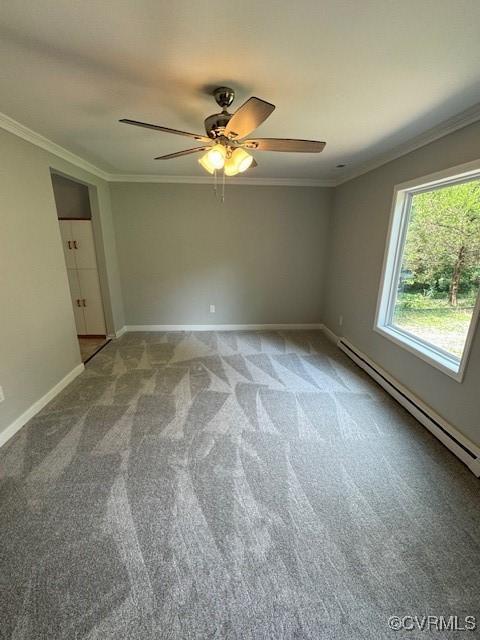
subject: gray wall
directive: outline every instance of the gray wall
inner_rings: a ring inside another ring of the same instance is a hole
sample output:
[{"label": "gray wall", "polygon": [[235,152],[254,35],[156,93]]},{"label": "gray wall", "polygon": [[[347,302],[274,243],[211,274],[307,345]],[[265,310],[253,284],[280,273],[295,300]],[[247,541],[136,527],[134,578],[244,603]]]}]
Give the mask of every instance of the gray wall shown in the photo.
[{"label": "gray wall", "polygon": [[[373,331],[374,320],[394,186],[399,183],[476,159],[480,156],[480,122],[454,133],[342,185],[336,189],[329,236],[329,263],[324,302],[324,322],[331,330],[345,337],[476,443],[480,446],[480,340],[478,327],[473,343],[469,361],[463,382],[459,383]],[[341,314],[344,319],[343,328],[339,326],[338,319]]]},{"label": "gray wall", "polygon": [[[332,189],[284,187],[227,186],[224,206],[216,200],[211,185],[131,183],[112,183],[111,190],[127,325],[155,324],[264,323],[313,323],[322,321],[321,305],[328,221]],[[216,304],[216,314],[209,314],[209,304]]]},{"label": "gray wall", "polygon": [[[309,323],[324,321],[335,333],[344,335],[471,439],[480,445],[480,341],[477,330],[464,380],[460,384],[372,331],[394,184],[478,158],[480,145],[479,122],[334,189],[227,186],[225,206],[217,201],[208,185],[108,183],[9,133],[0,130],[0,300],[0,382],[7,398],[0,406],[0,432],[72,370],[80,361],[50,174],[52,170],[88,184],[96,237],[101,246],[99,265],[104,276],[102,286],[108,302],[107,323],[116,331],[125,324]],[[209,314],[209,304],[216,304],[217,314]],[[338,315],[344,316],[344,327],[338,326]]]},{"label": "gray wall", "polygon": [[57,212],[59,218],[78,219],[91,219],[91,210],[88,186],[64,177],[61,175],[52,173],[52,182]]},{"label": "gray wall", "polygon": [[107,279],[105,284],[111,303],[110,317],[114,327],[119,329],[124,323],[108,183],[5,131],[0,130],[0,271],[0,382],[5,392],[5,401],[0,404],[0,433],[80,363],[80,357],[50,173],[53,169],[90,184],[104,246],[103,260]]}]

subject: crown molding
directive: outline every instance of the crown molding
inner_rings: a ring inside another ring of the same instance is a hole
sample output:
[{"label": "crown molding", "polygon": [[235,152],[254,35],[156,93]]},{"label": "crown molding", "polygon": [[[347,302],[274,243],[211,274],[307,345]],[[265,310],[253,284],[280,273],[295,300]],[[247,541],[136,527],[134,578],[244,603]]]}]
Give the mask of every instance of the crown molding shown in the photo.
[{"label": "crown molding", "polygon": [[[228,185],[319,187],[333,187],[338,186],[439,139],[468,125],[480,120],[480,102],[471,107],[384,153],[377,155],[370,160],[354,167],[340,178],[320,179],[294,178],[258,178],[243,176],[239,178],[228,178]],[[170,176],[151,174],[128,174],[110,173],[96,166],[15,120],[0,112],[0,127],[90,173],[108,182],[168,183],[177,184],[212,184],[213,180],[210,176]]]},{"label": "crown molding", "polygon": [[[29,128],[10,117],[0,112],[0,127],[9,132],[31,143],[108,182],[168,183],[187,184],[213,184],[213,179],[209,176],[177,176],[130,174],[119,174],[107,172]],[[250,178],[245,176],[240,178],[228,178],[228,185],[286,186],[319,187],[331,187],[336,185],[334,180],[309,179],[299,178]]]},{"label": "crown molding", "polygon": [[[240,178],[230,177],[226,180],[226,185],[278,186],[324,187],[331,187],[335,186],[335,181],[326,179],[283,178],[252,178],[244,176]],[[150,174],[141,175],[135,174],[111,174],[108,179],[112,182],[162,183],[185,184],[207,184],[211,186],[215,180],[210,176],[170,176]],[[218,184],[222,184],[219,179]]]},{"label": "crown molding", "polygon": [[5,130],[55,155],[82,169],[103,179],[108,180],[109,174],[101,169],[61,146],[6,115],[0,112],[0,128]]},{"label": "crown molding", "polygon": [[355,178],[405,155],[424,146],[477,121],[480,120],[480,103],[478,103],[456,115],[438,124],[424,132],[412,138],[406,142],[396,146],[390,150],[376,156],[370,160],[354,167],[340,179],[335,182],[335,186],[345,183]]}]

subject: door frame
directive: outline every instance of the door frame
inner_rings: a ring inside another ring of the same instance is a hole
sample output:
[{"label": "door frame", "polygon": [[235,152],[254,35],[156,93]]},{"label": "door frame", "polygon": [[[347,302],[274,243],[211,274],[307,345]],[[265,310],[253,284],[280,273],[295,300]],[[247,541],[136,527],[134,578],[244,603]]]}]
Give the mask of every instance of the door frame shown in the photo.
[{"label": "door frame", "polygon": [[[104,242],[101,221],[100,208],[97,187],[92,184],[50,166],[50,176],[55,174],[87,187],[90,201],[92,231],[93,235],[95,252],[100,289],[101,298],[106,330],[106,339],[115,337],[115,331],[111,298],[107,272]],[[65,272],[68,277],[66,264],[65,263]],[[56,216],[58,221],[58,211],[56,211]]]}]

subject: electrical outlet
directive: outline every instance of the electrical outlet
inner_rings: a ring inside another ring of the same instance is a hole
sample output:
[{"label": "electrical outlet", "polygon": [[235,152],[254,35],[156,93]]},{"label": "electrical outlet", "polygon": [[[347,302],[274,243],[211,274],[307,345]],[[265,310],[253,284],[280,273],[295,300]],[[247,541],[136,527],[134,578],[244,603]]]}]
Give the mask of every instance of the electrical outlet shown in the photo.
[{"label": "electrical outlet", "polygon": [[214,304],[210,304],[210,313],[215,313],[216,309],[215,310],[215,306]]},{"label": "electrical outlet", "polygon": [[0,402],[2,402],[5,400],[4,391],[3,393],[3,389],[0,385]]},{"label": "electrical outlet", "polygon": [[343,326],[343,317],[341,314],[338,319],[338,323],[340,327]]}]

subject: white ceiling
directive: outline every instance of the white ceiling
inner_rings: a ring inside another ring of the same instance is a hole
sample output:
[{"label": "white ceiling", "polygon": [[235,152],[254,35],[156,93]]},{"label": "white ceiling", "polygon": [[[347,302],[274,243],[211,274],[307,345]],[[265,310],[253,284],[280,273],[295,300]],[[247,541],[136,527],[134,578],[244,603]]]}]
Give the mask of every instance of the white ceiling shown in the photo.
[{"label": "white ceiling", "polygon": [[[276,104],[276,111],[257,131],[257,135],[327,140],[327,147],[321,155],[257,153],[256,178],[338,179],[339,172],[352,170],[480,101],[480,0],[219,0],[86,0],[18,0],[3,3],[0,9],[0,111],[110,173],[191,176],[205,175],[193,155],[170,161],[154,161],[152,157],[196,145],[183,138],[119,124],[118,118],[127,117],[203,134],[203,118],[219,109],[205,88],[228,84],[237,90],[236,107],[253,94]],[[336,169],[338,163],[347,163],[347,170]]]}]

